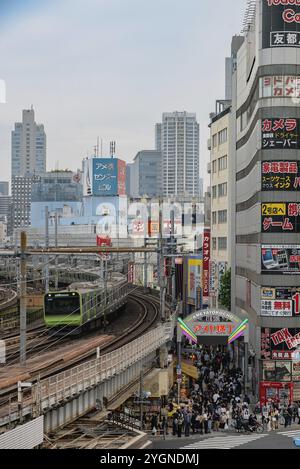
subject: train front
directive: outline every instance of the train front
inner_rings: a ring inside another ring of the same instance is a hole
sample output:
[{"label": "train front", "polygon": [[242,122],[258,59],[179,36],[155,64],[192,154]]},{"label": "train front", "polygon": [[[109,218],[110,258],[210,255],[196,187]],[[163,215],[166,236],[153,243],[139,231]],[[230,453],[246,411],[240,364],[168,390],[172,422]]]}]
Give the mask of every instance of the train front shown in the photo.
[{"label": "train front", "polygon": [[54,293],[46,293],[44,299],[44,315],[45,325],[53,330],[64,334],[71,330],[74,331],[79,330],[82,323],[82,315],[81,296],[79,292],[56,292]]}]

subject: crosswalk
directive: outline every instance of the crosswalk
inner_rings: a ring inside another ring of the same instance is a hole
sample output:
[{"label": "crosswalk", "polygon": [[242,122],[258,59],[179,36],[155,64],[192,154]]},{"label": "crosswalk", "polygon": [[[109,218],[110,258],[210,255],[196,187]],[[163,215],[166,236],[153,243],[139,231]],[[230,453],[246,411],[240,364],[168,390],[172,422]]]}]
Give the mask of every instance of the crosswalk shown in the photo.
[{"label": "crosswalk", "polygon": [[293,430],[281,432],[278,432],[279,435],[291,438],[299,438],[300,440],[300,427],[299,430]]},{"label": "crosswalk", "polygon": [[186,450],[205,449],[230,449],[245,445],[262,438],[268,435],[266,434],[255,434],[253,435],[233,435],[214,437],[199,441],[189,445],[181,448]]}]

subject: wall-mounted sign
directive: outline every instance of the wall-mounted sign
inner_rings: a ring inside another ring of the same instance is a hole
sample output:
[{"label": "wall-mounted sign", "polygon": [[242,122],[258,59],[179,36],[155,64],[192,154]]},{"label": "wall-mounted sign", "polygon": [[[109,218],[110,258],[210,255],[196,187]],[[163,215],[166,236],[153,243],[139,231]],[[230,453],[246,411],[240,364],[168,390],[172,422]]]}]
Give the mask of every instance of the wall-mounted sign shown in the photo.
[{"label": "wall-mounted sign", "polygon": [[196,307],[201,307],[200,303],[202,296],[202,273],[203,261],[201,257],[197,256],[198,257],[191,257],[187,259],[187,272],[188,278],[187,299],[187,303]]},{"label": "wall-mounted sign", "polygon": [[300,188],[300,161],[269,161],[262,163],[262,191],[298,191]]},{"label": "wall-mounted sign", "polygon": [[266,287],[262,287],[261,292],[261,316],[266,317],[298,317],[300,314],[300,287],[290,288],[286,288],[282,287],[278,288]]},{"label": "wall-mounted sign", "polygon": [[261,333],[261,351],[262,359],[290,360],[292,359],[293,351],[299,347],[300,343],[300,328],[294,329],[284,328],[280,329],[266,328],[262,328]]},{"label": "wall-mounted sign", "polygon": [[266,150],[277,149],[300,149],[300,119],[290,118],[275,118],[271,119],[262,119],[262,149]]},{"label": "wall-mounted sign", "polygon": [[209,297],[210,289],[210,259],[211,251],[210,253],[211,234],[210,229],[206,229],[204,230],[203,241],[203,298],[207,298]]},{"label": "wall-mounted sign", "polygon": [[300,98],[300,76],[284,75],[277,75],[275,76],[267,76],[260,78],[259,98],[282,98],[284,97],[289,98]]},{"label": "wall-mounted sign", "polygon": [[261,266],[262,274],[277,275],[300,275],[300,245],[263,245],[261,251]]},{"label": "wall-mounted sign", "polygon": [[277,233],[289,232],[294,233],[300,233],[300,203],[292,203],[266,203],[262,204],[262,232]]},{"label": "wall-mounted sign", "polygon": [[262,21],[263,21],[262,28],[262,48],[285,47],[300,47],[300,5],[298,0],[263,0]]}]

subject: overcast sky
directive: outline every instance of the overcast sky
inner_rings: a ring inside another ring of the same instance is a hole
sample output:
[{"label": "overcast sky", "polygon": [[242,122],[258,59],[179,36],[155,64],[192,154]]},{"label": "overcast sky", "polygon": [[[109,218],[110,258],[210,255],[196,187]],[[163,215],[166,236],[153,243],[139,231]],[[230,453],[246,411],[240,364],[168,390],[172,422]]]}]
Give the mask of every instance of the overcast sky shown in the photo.
[{"label": "overcast sky", "polygon": [[117,141],[117,156],[130,162],[139,150],[154,148],[154,124],[160,121],[163,112],[182,111],[196,112],[201,128],[201,169],[206,173],[209,113],[214,110],[215,100],[224,98],[224,57],[230,54],[231,36],[240,32],[246,0],[45,0],[0,0],[0,78],[7,82],[7,104],[0,104],[0,135],[1,181],[10,178],[11,132],[15,121],[21,121],[21,110],[34,105],[37,123],[44,123],[47,135],[47,167],[52,170],[58,163],[60,169],[81,167],[82,158],[92,153],[97,137],[103,138],[105,154],[111,140]]}]

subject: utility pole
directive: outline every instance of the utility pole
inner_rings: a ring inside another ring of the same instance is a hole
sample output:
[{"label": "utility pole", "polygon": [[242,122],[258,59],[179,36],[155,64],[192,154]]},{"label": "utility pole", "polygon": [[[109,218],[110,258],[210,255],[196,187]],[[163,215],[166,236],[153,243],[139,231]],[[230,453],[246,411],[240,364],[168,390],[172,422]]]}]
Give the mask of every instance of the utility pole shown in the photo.
[{"label": "utility pole", "polygon": [[143,389],[144,385],[143,380],[143,365],[140,374],[140,428],[142,432],[143,430]]},{"label": "utility pole", "polygon": [[173,309],[175,309],[176,299],[176,288],[175,267],[175,242],[176,244],[175,237],[175,213],[173,209],[171,212],[171,255],[172,253],[171,262],[172,260],[171,268],[172,278],[171,276],[172,282],[172,305]]},{"label": "utility pole", "polygon": [[[56,210],[55,215],[55,246],[57,249],[58,245],[58,214]],[[55,289],[57,292],[58,288],[58,255],[56,255],[55,258]]]},{"label": "utility pole", "polygon": [[[145,252],[144,255],[144,288],[145,292],[147,292],[148,286],[148,259],[147,252]],[[144,243],[146,248],[147,243],[147,240],[145,237],[145,241]]]},{"label": "utility pole", "polygon": [[[45,209],[45,246],[47,250],[49,247],[49,213],[48,206],[46,206]],[[45,293],[48,293],[49,291],[49,265],[48,261],[49,261],[47,254],[45,257]]]},{"label": "utility pole", "polygon": [[161,321],[165,321],[165,289],[164,266],[164,261],[163,238],[163,217],[161,205],[161,201],[159,204],[159,226],[158,249],[158,275],[160,290],[160,315]]},{"label": "utility pole", "polygon": [[21,366],[26,366],[26,342],[27,320],[27,316],[26,293],[26,259],[27,237],[26,232],[21,232],[21,264],[20,287],[20,362]]}]

